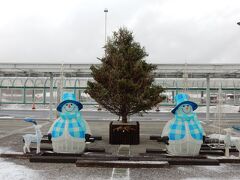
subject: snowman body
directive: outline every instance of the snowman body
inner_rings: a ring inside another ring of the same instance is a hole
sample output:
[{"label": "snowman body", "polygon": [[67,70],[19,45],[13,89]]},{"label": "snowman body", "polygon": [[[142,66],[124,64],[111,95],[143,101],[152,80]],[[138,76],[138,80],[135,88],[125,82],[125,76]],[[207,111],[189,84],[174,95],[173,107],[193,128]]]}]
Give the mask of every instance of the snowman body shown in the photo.
[{"label": "snowman body", "polygon": [[52,137],[52,141],[53,151],[59,153],[83,153],[85,149],[86,143],[85,144],[86,125],[76,105],[71,103],[65,103],[67,104],[63,105],[62,110],[60,114],[60,117],[56,120],[55,121],[50,129],[50,130]]},{"label": "snowman body", "polygon": [[183,156],[195,156],[199,154],[200,149],[203,142],[203,129],[196,115],[193,111],[191,106],[187,104],[182,104],[175,113],[175,117],[166,124],[164,128],[162,133],[162,137],[164,136],[168,136],[169,138],[169,143],[166,147],[168,151],[168,153],[172,155]]}]

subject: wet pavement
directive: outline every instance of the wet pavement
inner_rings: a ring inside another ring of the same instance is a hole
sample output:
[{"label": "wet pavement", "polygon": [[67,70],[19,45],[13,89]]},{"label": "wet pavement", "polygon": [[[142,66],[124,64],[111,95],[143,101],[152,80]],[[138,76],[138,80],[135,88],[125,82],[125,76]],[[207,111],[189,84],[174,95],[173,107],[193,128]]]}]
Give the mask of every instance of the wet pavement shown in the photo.
[{"label": "wet pavement", "polygon": [[[140,180],[151,179],[155,180],[160,179],[240,179],[240,164],[222,164],[219,166],[171,166],[167,168],[149,169],[139,169],[131,168],[133,169],[110,168],[88,168],[78,167],[74,164],[36,163],[31,163],[26,159],[10,159],[0,158],[0,179],[60,179],[81,179],[86,180],[119,179],[135,179]],[[0,151],[22,151],[22,135],[29,133],[34,133],[34,130],[29,123],[24,122],[23,120],[5,119],[0,119]],[[140,130],[141,138],[140,145],[130,145],[129,150],[131,155],[137,155],[140,153],[145,153],[146,148],[165,148],[164,144],[155,141],[149,140],[149,135],[160,135],[164,125],[167,122],[157,121],[142,121],[140,124]],[[86,145],[89,147],[101,147],[105,148],[107,153],[117,154],[119,149],[119,145],[111,145],[108,143],[109,121],[96,121],[87,119],[94,135],[103,137],[103,140]],[[210,122],[203,124],[203,126],[207,134],[219,132],[218,123],[214,122]],[[42,130],[43,134],[46,134],[51,124],[52,123],[45,120],[39,120],[38,122],[43,125]],[[220,122],[220,131],[225,128],[230,127],[234,124],[238,123],[238,121],[234,122]]]},{"label": "wet pavement", "polygon": [[28,160],[16,160],[5,159],[4,162],[1,158],[0,163],[0,174],[1,180],[6,179],[43,179],[41,180],[49,179],[47,180],[56,179],[65,179],[72,180],[76,179],[91,180],[124,179],[139,180],[146,180],[150,179],[154,180],[165,179],[239,179],[240,177],[239,168],[240,170],[240,164],[223,164],[219,166],[171,166],[168,168],[144,168],[138,169],[132,168],[132,169],[110,168],[90,168],[76,167],[75,164],[32,163],[29,163]]}]

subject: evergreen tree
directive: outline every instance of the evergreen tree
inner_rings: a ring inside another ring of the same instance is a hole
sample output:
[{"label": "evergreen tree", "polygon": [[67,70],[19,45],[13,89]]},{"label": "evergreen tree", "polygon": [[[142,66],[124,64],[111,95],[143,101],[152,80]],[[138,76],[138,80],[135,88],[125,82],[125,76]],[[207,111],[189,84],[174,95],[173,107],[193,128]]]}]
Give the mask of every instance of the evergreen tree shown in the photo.
[{"label": "evergreen tree", "polygon": [[120,28],[118,31],[114,32],[112,38],[108,39],[107,43],[105,46],[105,56],[100,59],[102,63],[99,65],[92,65],[91,67],[92,75],[95,81],[93,82],[88,81],[86,92],[98,103],[109,111],[121,117],[123,123],[127,123],[128,116],[142,111],[150,110],[154,106],[161,102],[165,97],[161,94],[163,91],[163,87],[153,84],[154,78],[154,74],[153,72],[156,68],[156,66],[151,64],[146,63],[145,59],[148,55],[146,52],[144,47],[141,47],[139,43],[134,41],[133,33],[124,28]]}]

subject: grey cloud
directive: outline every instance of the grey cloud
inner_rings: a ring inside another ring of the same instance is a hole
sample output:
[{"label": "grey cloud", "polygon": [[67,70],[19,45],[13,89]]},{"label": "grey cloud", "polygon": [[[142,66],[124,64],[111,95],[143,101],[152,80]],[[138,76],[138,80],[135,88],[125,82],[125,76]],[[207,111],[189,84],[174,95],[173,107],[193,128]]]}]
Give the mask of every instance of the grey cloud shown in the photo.
[{"label": "grey cloud", "polygon": [[[109,8],[107,29],[108,35],[119,27],[126,26],[133,31],[136,38],[146,49],[149,54],[148,61],[154,63],[183,63],[187,61],[189,63],[239,63],[240,53],[239,49],[240,41],[240,26],[235,25],[240,18],[240,2],[236,0],[230,0],[227,2],[223,0],[214,0],[210,1],[202,0],[194,1],[186,0],[182,0],[181,3],[177,0],[169,1],[164,0],[154,1],[135,0],[131,1],[123,0],[119,0],[91,1],[84,0],[80,1],[53,1],[60,4],[55,6],[53,2],[46,10],[44,5],[48,5],[47,1],[38,1],[43,4],[39,8],[30,4],[28,8],[15,14],[12,11],[11,18],[5,17],[7,24],[1,24],[0,18],[0,62],[44,62],[59,63],[64,61],[66,63],[95,63],[99,61],[95,58],[103,56],[104,34],[104,13],[103,11],[105,7]],[[24,8],[28,1],[23,4],[20,8]]]}]

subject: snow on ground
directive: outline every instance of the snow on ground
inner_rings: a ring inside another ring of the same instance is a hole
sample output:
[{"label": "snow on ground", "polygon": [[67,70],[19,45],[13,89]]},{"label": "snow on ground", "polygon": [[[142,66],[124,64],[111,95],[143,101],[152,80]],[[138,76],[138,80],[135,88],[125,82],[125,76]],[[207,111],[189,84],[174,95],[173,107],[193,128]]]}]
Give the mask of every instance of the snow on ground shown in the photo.
[{"label": "snow on ground", "polygon": [[[5,104],[0,106],[0,108],[4,110],[30,110],[32,109],[32,105],[30,104]],[[232,105],[225,104],[221,106],[221,109],[222,113],[238,113],[240,107]],[[98,105],[84,105],[84,109],[83,107],[82,111],[98,111]],[[35,104],[36,110],[49,110],[49,105]],[[170,111],[174,108],[170,106],[160,106],[160,112],[172,112]],[[195,112],[201,113],[205,113],[206,111],[206,106],[199,106]],[[210,106],[210,113],[217,113],[217,106]],[[156,112],[156,108],[151,109],[153,110],[149,110],[149,112]],[[53,107],[54,110],[56,108],[54,104]],[[103,110],[104,112],[104,109]]]},{"label": "snow on ground", "polygon": [[8,147],[0,147],[0,153],[5,153],[10,151],[12,150]]},{"label": "snow on ground", "polygon": [[[221,106],[221,109],[222,113],[238,113],[239,107],[239,106],[230,105],[226,104],[225,104]],[[160,106],[160,112],[172,112],[170,111],[174,108],[172,107],[166,107]],[[206,111],[206,106],[199,106],[196,110],[195,112],[201,113],[205,113]],[[210,106],[210,113],[217,113],[218,109],[217,106]],[[155,111],[155,109],[151,110],[154,111]]]},{"label": "snow on ground", "polygon": [[[238,113],[239,107],[239,106],[230,105],[226,104],[225,104],[221,106],[221,109],[222,113]],[[200,106],[202,107],[197,107],[199,108],[195,111],[198,112],[206,112],[206,106]],[[216,113],[217,111],[217,106],[210,106],[210,112],[212,113]]]},{"label": "snow on ground", "polygon": [[[20,110],[30,110],[32,109],[32,105],[30,104],[2,104],[1,107],[2,110],[17,110],[15,109]],[[34,105],[36,106],[38,110],[45,110],[49,109],[49,106],[47,105]]]},{"label": "snow on ground", "polygon": [[[207,136],[212,139],[217,139],[221,141],[222,140],[224,140],[226,135],[222,134],[211,134]],[[235,130],[232,130],[232,132],[230,132],[231,138],[231,140],[235,140],[240,138],[240,133],[239,132],[235,132]]]},{"label": "snow on ground", "polygon": [[212,139],[224,140],[224,139],[226,135],[220,134],[211,134],[207,136]]},{"label": "snow on ground", "polygon": [[16,163],[5,161],[4,159],[0,158],[0,179],[3,180],[12,180],[10,179],[19,180],[30,180],[35,179],[39,180],[42,179],[40,175],[35,171],[28,168],[24,166],[15,164]]},{"label": "snow on ground", "polygon": [[[32,110],[32,104],[5,104],[0,106],[0,109],[5,110]],[[98,107],[93,105],[85,105],[82,111],[97,111]],[[35,108],[37,108],[34,110],[49,110],[49,105],[35,104]],[[57,108],[55,107],[57,106],[53,105],[53,110]]]},{"label": "snow on ground", "polygon": [[[12,162],[9,162],[2,158],[0,158],[0,179],[3,180],[12,180],[10,179],[19,180],[31,180],[35,178],[36,179],[40,180],[41,178],[37,172],[26,167],[21,165],[18,165]],[[0,147],[0,153],[13,152],[9,147]]]}]

